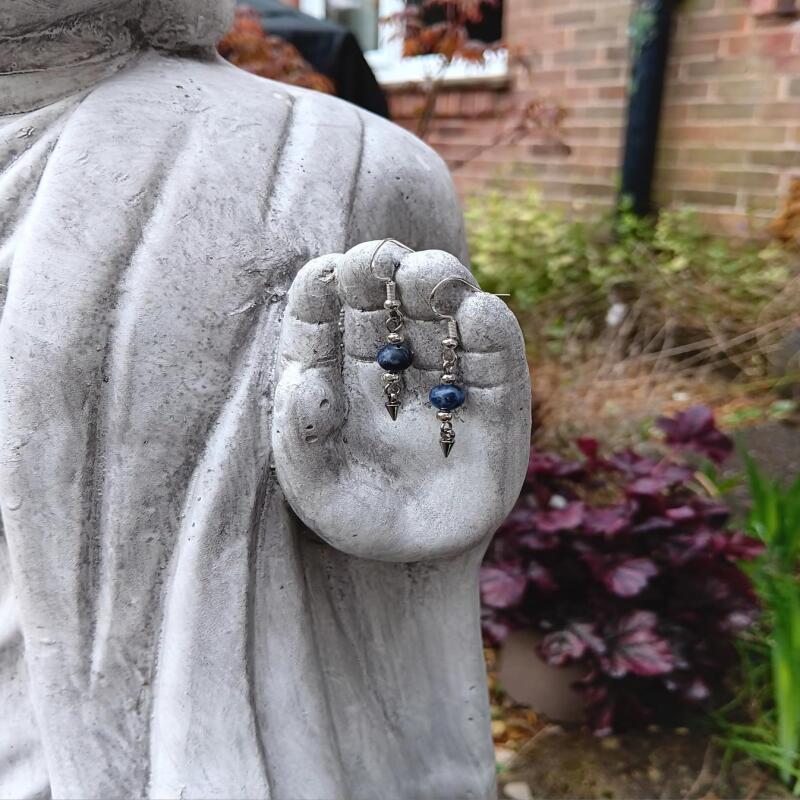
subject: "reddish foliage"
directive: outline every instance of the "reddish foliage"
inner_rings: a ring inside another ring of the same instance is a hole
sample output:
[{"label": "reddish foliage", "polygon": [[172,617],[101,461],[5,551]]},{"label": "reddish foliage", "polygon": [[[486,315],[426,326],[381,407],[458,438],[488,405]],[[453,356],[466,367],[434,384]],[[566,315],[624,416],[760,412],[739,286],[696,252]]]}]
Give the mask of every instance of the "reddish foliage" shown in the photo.
[{"label": "reddish foliage", "polygon": [[232,28],[218,44],[218,50],[222,56],[233,64],[247,71],[260,76],[282,82],[331,94],[335,94],[335,87],[331,80],[313,69],[294,46],[279,37],[268,35],[262,26],[258,13],[247,6],[241,6],[236,9],[235,21]]},{"label": "reddish foliage", "polygon": [[[585,438],[576,443],[583,459],[571,460],[532,450],[525,487],[519,501],[490,546],[481,574],[484,633],[490,643],[500,643],[512,629],[529,628],[544,634],[539,652],[550,665],[581,664],[587,671],[579,686],[588,700],[589,721],[598,734],[620,730],[654,719],[668,719],[681,708],[706,700],[718,689],[734,656],[733,635],[754,620],[758,610],[752,586],[737,562],[756,557],[761,544],[741,533],[727,531],[728,509],[693,488],[694,469],[669,457],[649,458],[628,450],[603,458],[597,441]],[[670,445],[720,460],[732,450],[730,440],[716,429],[709,409],[697,408],[658,422]]]},{"label": "reddish foliage", "polygon": [[[390,19],[399,24],[403,32],[404,46],[404,56],[439,54],[448,62],[457,57],[480,63],[484,61],[486,52],[498,46],[469,38],[468,24],[480,22],[483,17],[484,6],[496,5],[500,0],[426,0],[418,4],[407,4],[403,10]],[[433,7],[443,10],[445,20],[428,24],[424,14]]]},{"label": "reddish foliage", "polygon": [[658,427],[665,433],[667,443],[675,447],[691,450],[706,456],[717,464],[722,463],[731,453],[733,448],[731,440],[716,429],[712,412],[705,406],[696,406],[684,412],[677,414],[673,419],[665,418],[660,418],[657,423]]}]

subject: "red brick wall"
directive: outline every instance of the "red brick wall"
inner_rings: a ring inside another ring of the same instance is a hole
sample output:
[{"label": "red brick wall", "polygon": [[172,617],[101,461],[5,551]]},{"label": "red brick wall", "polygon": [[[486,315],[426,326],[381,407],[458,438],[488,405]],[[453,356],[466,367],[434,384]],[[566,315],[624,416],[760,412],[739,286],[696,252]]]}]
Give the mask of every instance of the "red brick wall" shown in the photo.
[{"label": "red brick wall", "polygon": [[[515,66],[505,87],[466,87],[443,92],[427,139],[454,168],[455,181],[464,193],[476,189],[498,174],[515,183],[535,180],[550,201],[578,209],[612,202],[619,165],[629,71],[628,27],[633,0],[505,0],[505,38],[511,48],[523,54],[531,69]],[[740,233],[763,229],[778,211],[792,175],[800,174],[800,23],[791,17],[759,16],[754,11],[769,5],[771,0],[685,0],[679,11],[670,62],[656,182],[657,201],[692,206],[723,228]],[[533,100],[557,102],[569,112],[559,134],[571,153],[565,156],[542,131],[533,129],[518,141],[480,150],[515,125],[520,109]],[[422,97],[403,89],[390,94],[394,119],[413,130]]]}]

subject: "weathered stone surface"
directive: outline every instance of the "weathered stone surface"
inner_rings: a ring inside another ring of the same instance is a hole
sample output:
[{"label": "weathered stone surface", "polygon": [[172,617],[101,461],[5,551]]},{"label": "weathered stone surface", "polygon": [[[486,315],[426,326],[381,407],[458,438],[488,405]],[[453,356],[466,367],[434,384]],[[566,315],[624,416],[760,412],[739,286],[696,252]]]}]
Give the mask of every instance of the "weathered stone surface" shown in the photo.
[{"label": "weathered stone surface", "polygon": [[[426,306],[431,283],[464,267],[437,250],[403,257],[397,275],[415,356],[397,422],[386,415],[375,353],[380,344],[382,288],[365,270],[376,240],[393,235],[418,250],[439,248],[465,259],[461,216],[445,166],[424,145],[388,123],[334,99],[258,79],[221,62],[208,51],[230,11],[218,3],[0,0],[0,301],[0,512],[0,797],[65,797],[480,798],[494,793],[494,777],[478,619],[477,569],[487,537],[511,505],[522,481],[527,452],[529,389],[519,330],[499,300],[463,290],[450,293],[466,348],[464,376],[469,392],[454,453],[446,463],[439,452],[435,414],[423,401],[434,379],[442,327]],[[344,310],[344,356],[338,339],[339,310]]]}]

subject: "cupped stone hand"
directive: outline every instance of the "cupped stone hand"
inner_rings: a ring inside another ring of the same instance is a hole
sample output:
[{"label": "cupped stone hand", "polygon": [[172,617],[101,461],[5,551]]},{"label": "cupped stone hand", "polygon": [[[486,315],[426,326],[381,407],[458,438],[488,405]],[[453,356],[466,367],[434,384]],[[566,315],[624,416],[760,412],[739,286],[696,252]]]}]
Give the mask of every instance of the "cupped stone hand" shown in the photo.
[{"label": "cupped stone hand", "polygon": [[[332,546],[356,556],[395,561],[412,561],[454,554],[481,543],[495,530],[517,499],[527,465],[530,430],[530,385],[521,332],[513,315],[499,298],[470,288],[457,281],[449,281],[436,292],[435,308],[456,318],[460,334],[460,384],[466,388],[467,401],[454,415],[455,447],[446,460],[438,443],[440,424],[427,396],[442,374],[441,341],[447,337],[447,323],[430,307],[431,290],[446,277],[460,277],[475,286],[474,278],[456,258],[442,251],[408,252],[390,242],[384,245],[370,265],[379,242],[368,242],[345,253],[314,258],[299,273],[291,286],[281,334],[272,436],[275,468],[284,494],[301,521]],[[385,280],[394,274],[405,320],[404,337],[414,355],[413,365],[404,372],[402,403],[395,422],[387,412],[382,370],[376,361],[376,353],[386,342]]]}]

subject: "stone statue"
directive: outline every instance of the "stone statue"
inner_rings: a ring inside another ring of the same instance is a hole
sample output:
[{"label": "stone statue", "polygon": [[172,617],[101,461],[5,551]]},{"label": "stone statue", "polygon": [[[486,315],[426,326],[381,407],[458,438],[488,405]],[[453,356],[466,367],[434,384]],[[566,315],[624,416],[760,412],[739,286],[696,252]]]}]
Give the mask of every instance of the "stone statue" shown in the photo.
[{"label": "stone statue", "polygon": [[[478,617],[477,570],[488,537],[515,501],[525,468],[529,430],[529,386],[519,328],[501,301],[453,282],[436,297],[437,308],[451,309],[460,327],[468,400],[455,423],[458,442],[447,460],[437,444],[439,426],[426,394],[441,374],[440,347],[448,326],[430,310],[430,289],[443,277],[467,273],[461,216],[445,166],[424,144],[387,122],[339,100],[259,79],[222,62],[212,51],[232,9],[214,0],[0,0],[0,511],[0,798],[273,798],[277,800],[487,798],[495,788]],[[382,275],[395,268],[408,339],[416,352],[396,422],[387,415],[376,351],[385,338]],[[410,254],[388,243],[369,268],[378,241],[391,235],[419,251]]]}]

